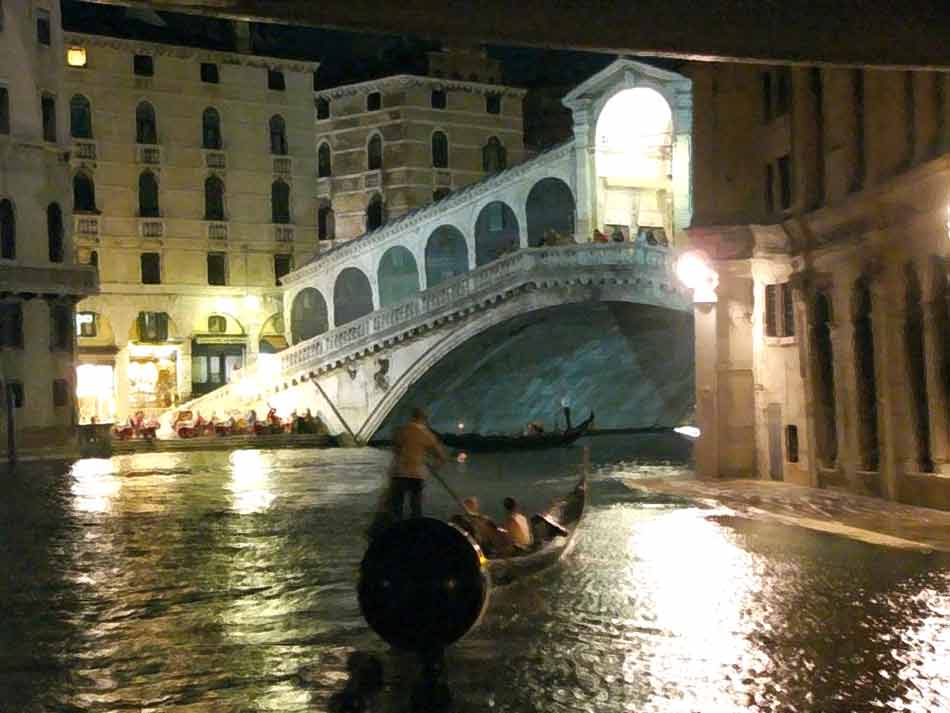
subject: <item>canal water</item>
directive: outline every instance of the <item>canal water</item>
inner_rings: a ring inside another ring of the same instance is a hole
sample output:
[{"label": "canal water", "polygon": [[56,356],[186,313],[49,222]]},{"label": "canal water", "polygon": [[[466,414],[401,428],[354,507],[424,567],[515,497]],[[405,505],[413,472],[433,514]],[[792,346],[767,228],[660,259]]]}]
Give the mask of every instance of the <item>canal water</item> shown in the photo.
[{"label": "canal water", "polygon": [[[376,710],[393,711],[415,675],[411,660],[390,651],[361,620],[355,596],[356,569],[365,545],[363,535],[388,456],[381,450],[353,450],[151,454],[59,465],[26,465],[4,477],[0,511],[0,712],[136,711],[235,712],[326,710],[347,681],[346,659],[355,651],[377,654],[386,668],[387,688]],[[448,661],[451,686],[459,711],[746,712],[950,711],[950,563],[939,557],[889,550],[793,528],[732,519],[728,513],[664,499],[645,499],[624,487],[624,478],[690,477],[689,467],[662,461],[665,446],[644,438],[592,438],[595,465],[590,508],[574,555],[555,571],[495,594],[482,625],[452,649]],[[499,514],[501,498],[512,493],[533,510],[571,487],[581,451],[575,447],[538,456],[477,456],[446,474],[461,493],[478,495],[485,510]],[[431,513],[450,514],[452,503],[436,484],[429,484],[426,504]]]}]

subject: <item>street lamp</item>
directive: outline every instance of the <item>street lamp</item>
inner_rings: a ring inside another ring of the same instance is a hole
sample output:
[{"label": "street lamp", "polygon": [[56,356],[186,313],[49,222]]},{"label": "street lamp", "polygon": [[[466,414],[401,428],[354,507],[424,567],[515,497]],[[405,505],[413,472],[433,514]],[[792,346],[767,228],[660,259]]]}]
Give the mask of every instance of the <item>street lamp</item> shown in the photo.
[{"label": "street lamp", "polygon": [[693,303],[717,303],[716,289],[719,283],[718,275],[711,265],[710,259],[704,251],[698,250],[690,250],[682,254],[677,258],[674,268],[676,276],[685,286],[693,291]]}]

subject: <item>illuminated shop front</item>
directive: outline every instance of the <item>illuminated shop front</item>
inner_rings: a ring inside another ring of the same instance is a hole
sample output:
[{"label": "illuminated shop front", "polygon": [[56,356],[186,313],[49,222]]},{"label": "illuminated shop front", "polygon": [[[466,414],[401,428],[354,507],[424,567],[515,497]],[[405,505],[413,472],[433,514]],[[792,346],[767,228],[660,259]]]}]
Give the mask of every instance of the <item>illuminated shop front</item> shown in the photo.
[{"label": "illuminated shop front", "polygon": [[85,363],[77,366],[76,373],[76,390],[79,424],[98,423],[110,423],[115,421],[116,413],[115,382],[115,372],[114,365],[110,363]]},{"label": "illuminated shop front", "polygon": [[157,410],[169,408],[178,402],[177,380],[180,357],[180,347],[176,345],[158,345],[129,343],[128,381],[129,385],[129,411],[134,412],[140,410]]}]

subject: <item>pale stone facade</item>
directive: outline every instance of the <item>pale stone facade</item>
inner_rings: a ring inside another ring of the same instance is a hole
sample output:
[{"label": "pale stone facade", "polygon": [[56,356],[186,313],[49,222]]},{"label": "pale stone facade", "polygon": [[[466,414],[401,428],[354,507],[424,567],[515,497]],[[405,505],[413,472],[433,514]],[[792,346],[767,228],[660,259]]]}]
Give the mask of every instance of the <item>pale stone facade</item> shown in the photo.
[{"label": "pale stone facade", "polygon": [[63,86],[63,47],[59,2],[30,2],[26,0],[4,0],[0,22],[0,274],[0,416],[0,453],[6,453],[11,424],[19,452],[64,446],[73,438],[75,425],[73,307],[77,299],[96,291],[95,269],[75,266],[71,227],[68,220],[70,204],[68,166],[65,160],[68,109]]},{"label": "pale stone facade", "polygon": [[[333,210],[320,229],[327,246],[359,236],[400,215],[524,160],[522,102],[525,91],[495,84],[446,78],[402,75],[316,91],[316,151],[325,146],[329,170],[324,169],[317,181],[317,196],[325,209]],[[374,136],[380,150],[378,165],[372,156]],[[447,60],[435,66],[451,74]],[[375,219],[372,213],[374,200],[380,203]]]},{"label": "pale stone facade", "polygon": [[[79,304],[80,319],[93,320],[92,326],[79,325],[80,374],[91,378],[81,401],[81,419],[123,420],[136,411],[155,412],[223,383],[233,369],[255,359],[258,351],[283,347],[278,278],[315,250],[317,206],[313,190],[315,170],[312,81],[317,64],[74,33],[68,33],[67,46],[85,49],[85,66],[66,68],[64,94],[68,110],[62,130],[73,139],[70,166],[73,182],[84,176],[94,184],[94,201],[77,194],[74,215],[77,250],[82,261],[98,263],[102,293]],[[113,368],[114,393],[104,393]]]},{"label": "pale stone facade", "polygon": [[950,77],[942,73],[816,68],[765,68],[749,65],[702,64],[691,67],[697,119],[694,134],[695,217],[691,234],[693,245],[706,251],[719,275],[718,303],[696,305],[697,417],[703,433],[696,452],[701,472],[708,476],[758,476],[820,486],[835,485],[909,502],[950,509],[950,449],[950,337],[948,333],[948,204],[950,193]]}]

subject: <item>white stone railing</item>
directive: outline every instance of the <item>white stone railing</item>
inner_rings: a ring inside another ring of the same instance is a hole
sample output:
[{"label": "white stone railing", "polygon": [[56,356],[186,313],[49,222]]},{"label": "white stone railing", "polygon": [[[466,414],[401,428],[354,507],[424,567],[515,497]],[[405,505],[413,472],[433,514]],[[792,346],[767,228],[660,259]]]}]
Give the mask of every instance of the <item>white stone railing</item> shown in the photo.
[{"label": "white stone railing", "polygon": [[[261,381],[291,380],[301,373],[329,369],[343,361],[373,351],[376,347],[441,322],[455,314],[468,313],[519,289],[534,285],[540,288],[599,281],[606,277],[629,282],[641,281],[641,289],[651,290],[673,308],[688,309],[690,303],[683,289],[674,281],[672,266],[673,254],[669,249],[631,243],[617,244],[581,244],[523,249],[419,293],[395,305],[378,310],[278,353],[279,365],[269,364],[270,375],[261,374]],[[234,405],[236,384],[230,384],[177,408],[208,411]],[[258,376],[258,364],[252,364],[236,373],[238,381]]]}]

